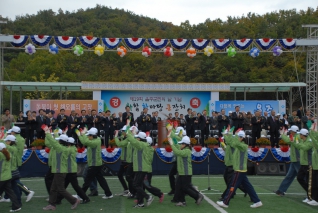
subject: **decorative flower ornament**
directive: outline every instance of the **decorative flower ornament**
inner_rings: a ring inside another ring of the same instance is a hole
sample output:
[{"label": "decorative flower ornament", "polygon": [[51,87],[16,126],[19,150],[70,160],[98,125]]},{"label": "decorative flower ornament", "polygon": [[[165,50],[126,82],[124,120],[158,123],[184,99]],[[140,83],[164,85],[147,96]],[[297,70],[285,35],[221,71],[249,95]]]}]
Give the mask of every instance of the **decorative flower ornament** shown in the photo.
[{"label": "decorative flower ornament", "polygon": [[99,45],[95,47],[94,53],[99,56],[100,56],[104,54],[105,47],[104,47],[100,45]]},{"label": "decorative flower ornament", "polygon": [[146,47],[144,47],[142,51],[142,55],[145,57],[149,57],[151,54],[151,50],[152,52],[151,47],[150,49],[147,45]]},{"label": "decorative flower ornament", "polygon": [[236,49],[232,47],[230,47],[227,49],[227,53],[229,57],[234,57],[236,54]]},{"label": "decorative flower ornament", "polygon": [[117,48],[117,53],[120,57],[124,57],[126,55],[127,51],[127,49],[123,46],[119,46],[121,47]]},{"label": "decorative flower ornament", "polygon": [[187,56],[191,58],[195,57],[196,55],[196,50],[192,47],[190,47],[190,48],[186,50]]},{"label": "decorative flower ornament", "polygon": [[166,47],[164,50],[164,55],[168,57],[169,57],[174,55],[173,49],[170,47]]},{"label": "decorative flower ornament", "polygon": [[72,49],[74,50],[74,54],[78,56],[82,55],[84,53],[83,48],[82,46],[78,45],[77,45]]},{"label": "decorative flower ornament", "polygon": [[213,47],[211,46],[206,46],[208,47],[204,48],[204,55],[208,56],[208,57],[212,55],[214,52]]},{"label": "decorative flower ornament", "polygon": [[271,50],[273,51],[273,55],[276,56],[280,56],[283,52],[282,48],[280,46],[276,46]]},{"label": "decorative flower ornament", "polygon": [[259,56],[260,52],[260,50],[258,48],[254,47],[249,51],[249,55],[254,58]]},{"label": "decorative flower ornament", "polygon": [[53,44],[49,46],[49,52],[52,54],[57,54],[58,52],[58,46],[55,45],[57,44]]},{"label": "decorative flower ornament", "polygon": [[29,43],[29,44],[25,46],[25,52],[30,55],[34,54],[36,52],[35,47],[33,44]]}]

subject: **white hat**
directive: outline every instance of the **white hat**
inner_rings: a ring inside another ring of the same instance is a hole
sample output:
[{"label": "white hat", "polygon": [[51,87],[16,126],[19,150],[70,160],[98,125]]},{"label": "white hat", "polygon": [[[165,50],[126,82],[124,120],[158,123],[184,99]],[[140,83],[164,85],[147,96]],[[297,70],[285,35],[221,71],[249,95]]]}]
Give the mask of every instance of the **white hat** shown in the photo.
[{"label": "white hat", "polygon": [[265,135],[261,135],[261,138],[266,138],[266,136]]},{"label": "white hat", "polygon": [[123,131],[126,131],[127,127],[125,124],[121,130]]},{"label": "white hat", "polygon": [[4,148],[6,148],[6,145],[4,143],[0,143],[0,151]]},{"label": "white hat", "polygon": [[301,135],[308,136],[309,133],[307,129],[301,129],[300,132]]},{"label": "white hat", "polygon": [[61,134],[59,138],[54,138],[57,140],[62,140],[66,142],[68,142],[68,136],[64,134],[62,134],[62,136]]},{"label": "white hat", "polygon": [[16,141],[16,137],[13,135],[9,135],[3,140],[6,141]]},{"label": "white hat", "polygon": [[180,144],[185,144],[190,145],[190,138],[188,136],[184,136],[180,142],[177,143]]},{"label": "white hat", "polygon": [[91,130],[90,128],[86,134],[87,135],[97,135],[98,131],[96,128],[92,127]]},{"label": "white hat", "polygon": [[227,112],[230,113],[232,113],[232,111]]},{"label": "white hat", "polygon": [[182,136],[186,136],[187,135],[186,130],[183,130],[182,135]]},{"label": "white hat", "polygon": [[13,126],[12,128],[12,132],[16,133],[20,133],[21,131],[20,127],[16,126]]},{"label": "white hat", "polygon": [[146,137],[146,133],[142,132],[139,132],[138,135],[135,135],[135,138],[146,139],[147,135]]},{"label": "white hat", "polygon": [[241,131],[238,132],[238,136],[244,138],[245,138],[245,132],[241,130]]},{"label": "white hat", "polygon": [[184,131],[184,128],[182,127],[177,127],[176,132],[174,133],[179,134],[181,132],[179,131]]},{"label": "white hat", "polygon": [[146,137],[147,142],[150,146],[151,145],[153,141],[151,137]]},{"label": "white hat", "polygon": [[13,129],[9,129],[7,132],[7,134],[11,134],[12,130]]},{"label": "white hat", "polygon": [[278,113],[277,112],[276,116],[280,116],[282,114]]},{"label": "white hat", "polygon": [[291,128],[287,130],[289,131],[298,132],[299,130],[298,126],[294,125],[290,127]]},{"label": "white hat", "polygon": [[138,128],[135,126],[131,126],[130,128],[130,132],[131,131],[135,129],[136,131],[137,132],[138,132]]},{"label": "white hat", "polygon": [[67,142],[70,143],[74,144],[75,143],[75,139],[72,137],[68,137],[68,138]]},{"label": "white hat", "polygon": [[63,133],[62,129],[59,129],[58,132],[59,135],[63,134]]}]

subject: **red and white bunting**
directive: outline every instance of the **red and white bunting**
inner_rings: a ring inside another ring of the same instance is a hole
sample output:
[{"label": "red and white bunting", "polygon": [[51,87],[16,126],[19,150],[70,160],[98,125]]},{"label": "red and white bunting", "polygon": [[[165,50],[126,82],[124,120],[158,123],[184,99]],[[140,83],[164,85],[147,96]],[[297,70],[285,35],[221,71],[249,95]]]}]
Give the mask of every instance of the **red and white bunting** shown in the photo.
[{"label": "red and white bunting", "polygon": [[245,39],[235,40],[233,41],[235,46],[239,49],[241,50],[245,50],[246,49],[250,46],[253,41],[252,39],[248,39],[244,38]]},{"label": "red and white bunting", "polygon": [[273,45],[276,41],[276,39],[264,38],[260,39],[257,39],[255,40],[257,44],[258,44],[260,48],[264,50],[268,50],[269,48],[273,46]]},{"label": "red and white bunting", "polygon": [[122,40],[121,38],[102,38],[102,41],[105,46],[110,49],[113,49],[117,47]]},{"label": "red and white bunting", "polygon": [[62,36],[56,36],[54,37],[55,41],[59,47],[64,48],[69,48],[74,46],[76,42],[76,37]]},{"label": "red and white bunting", "polygon": [[182,49],[187,48],[185,47],[189,44],[189,40],[187,39],[179,38],[177,39],[170,39],[170,42],[173,47],[177,49]]},{"label": "red and white bunting", "polygon": [[89,48],[92,48],[96,46],[100,40],[100,38],[91,36],[83,36],[79,37],[80,42],[85,46]]},{"label": "red and white bunting", "polygon": [[51,40],[52,36],[44,35],[31,35],[30,37],[33,44],[37,45],[38,46],[46,46]]},{"label": "red and white bunting", "polygon": [[149,44],[152,48],[157,49],[161,49],[165,47],[166,47],[166,46],[168,43],[168,39],[154,38],[149,38],[148,41]]},{"label": "red and white bunting", "polygon": [[286,49],[292,49],[296,47],[296,39],[290,38],[286,38],[288,39],[279,39],[279,43]]},{"label": "red and white bunting", "polygon": [[216,39],[212,40],[213,45],[217,48],[217,49],[222,50],[228,47],[231,42],[231,40],[229,39]]},{"label": "red and white bunting", "polygon": [[124,39],[126,44],[127,44],[127,46],[133,49],[138,49],[144,44],[145,40],[144,38],[126,38]]},{"label": "red and white bunting", "polygon": [[25,45],[28,40],[28,36],[26,35],[13,35],[13,42],[10,43],[15,47],[21,47]]},{"label": "red and white bunting", "polygon": [[210,40],[206,39],[192,39],[191,42],[193,47],[198,50],[202,50],[203,49],[209,44]]}]

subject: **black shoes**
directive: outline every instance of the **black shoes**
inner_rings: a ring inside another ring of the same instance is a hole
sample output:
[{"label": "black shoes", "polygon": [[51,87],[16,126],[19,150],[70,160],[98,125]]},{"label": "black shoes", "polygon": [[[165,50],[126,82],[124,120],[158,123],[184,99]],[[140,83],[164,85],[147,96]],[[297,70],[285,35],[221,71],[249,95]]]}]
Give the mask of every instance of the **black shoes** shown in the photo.
[{"label": "black shoes", "polygon": [[98,196],[98,191],[96,190],[94,190],[90,192],[91,193],[87,195],[89,196]]},{"label": "black shoes", "polygon": [[90,199],[85,199],[87,200],[84,200],[80,203],[82,204],[86,204],[90,202]]}]

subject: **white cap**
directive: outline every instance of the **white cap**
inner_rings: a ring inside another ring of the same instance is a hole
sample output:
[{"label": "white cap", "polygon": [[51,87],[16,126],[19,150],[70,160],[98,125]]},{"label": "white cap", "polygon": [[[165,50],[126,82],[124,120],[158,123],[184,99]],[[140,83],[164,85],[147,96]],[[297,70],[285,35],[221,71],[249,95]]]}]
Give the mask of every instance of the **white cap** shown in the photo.
[{"label": "white cap", "polygon": [[185,144],[190,145],[190,138],[188,136],[184,136],[180,142],[177,143],[180,144]]},{"label": "white cap", "polygon": [[290,131],[292,131],[296,133],[296,132],[300,131],[299,130],[298,126],[294,125],[290,127],[291,128],[287,130]]},{"label": "white cap", "polygon": [[137,132],[138,132],[138,128],[135,126],[131,126],[130,128],[130,132],[131,131],[135,129],[136,131]]},{"label": "white cap", "polygon": [[308,136],[309,133],[307,129],[301,129],[300,132],[301,135]]},{"label": "white cap", "polygon": [[232,113],[232,111],[227,112],[230,113]]},{"label": "white cap", "polygon": [[153,141],[151,137],[146,137],[147,142],[150,146],[151,145]]},{"label": "white cap", "polygon": [[7,132],[7,134],[11,134],[12,130],[13,129],[9,129]]},{"label": "white cap", "polygon": [[121,130],[126,131],[127,127],[125,124]]},{"label": "white cap", "polygon": [[62,140],[66,142],[68,142],[68,136],[64,134],[62,134],[62,136],[61,134],[59,138],[54,138],[57,140]]},{"label": "white cap", "polygon": [[67,142],[70,143],[74,144],[75,143],[75,139],[72,137],[68,137],[68,138]]},{"label": "white cap", "polygon": [[280,116],[282,114],[278,113],[277,112],[276,116]]},{"label": "white cap", "polygon": [[241,130],[241,131],[238,132],[238,136],[244,138],[245,138],[245,132]]},{"label": "white cap", "polygon": [[63,134],[63,133],[62,129],[59,129],[58,132],[59,135]]},{"label": "white cap", "polygon": [[261,135],[261,138],[266,138],[266,136],[265,135]]},{"label": "white cap", "polygon": [[20,133],[21,131],[20,127],[16,126],[13,126],[11,130],[12,130],[12,132],[16,133]]},{"label": "white cap", "polygon": [[16,137],[13,135],[9,135],[3,140],[6,141],[16,141]]},{"label": "white cap", "polygon": [[4,143],[0,143],[0,151],[4,148],[6,148],[6,145]]},{"label": "white cap", "polygon": [[184,131],[184,128],[182,127],[177,127],[176,132],[174,133],[179,134],[181,132],[179,131]]},{"label": "white cap", "polygon": [[146,137],[146,133],[142,132],[139,132],[138,135],[135,135],[135,138],[146,139],[147,135]]},{"label": "white cap", "polygon": [[92,127],[91,130],[90,128],[86,134],[87,135],[97,135],[98,131],[96,128]]},{"label": "white cap", "polygon": [[182,135],[182,136],[186,136],[187,135],[186,130],[183,130]]}]

